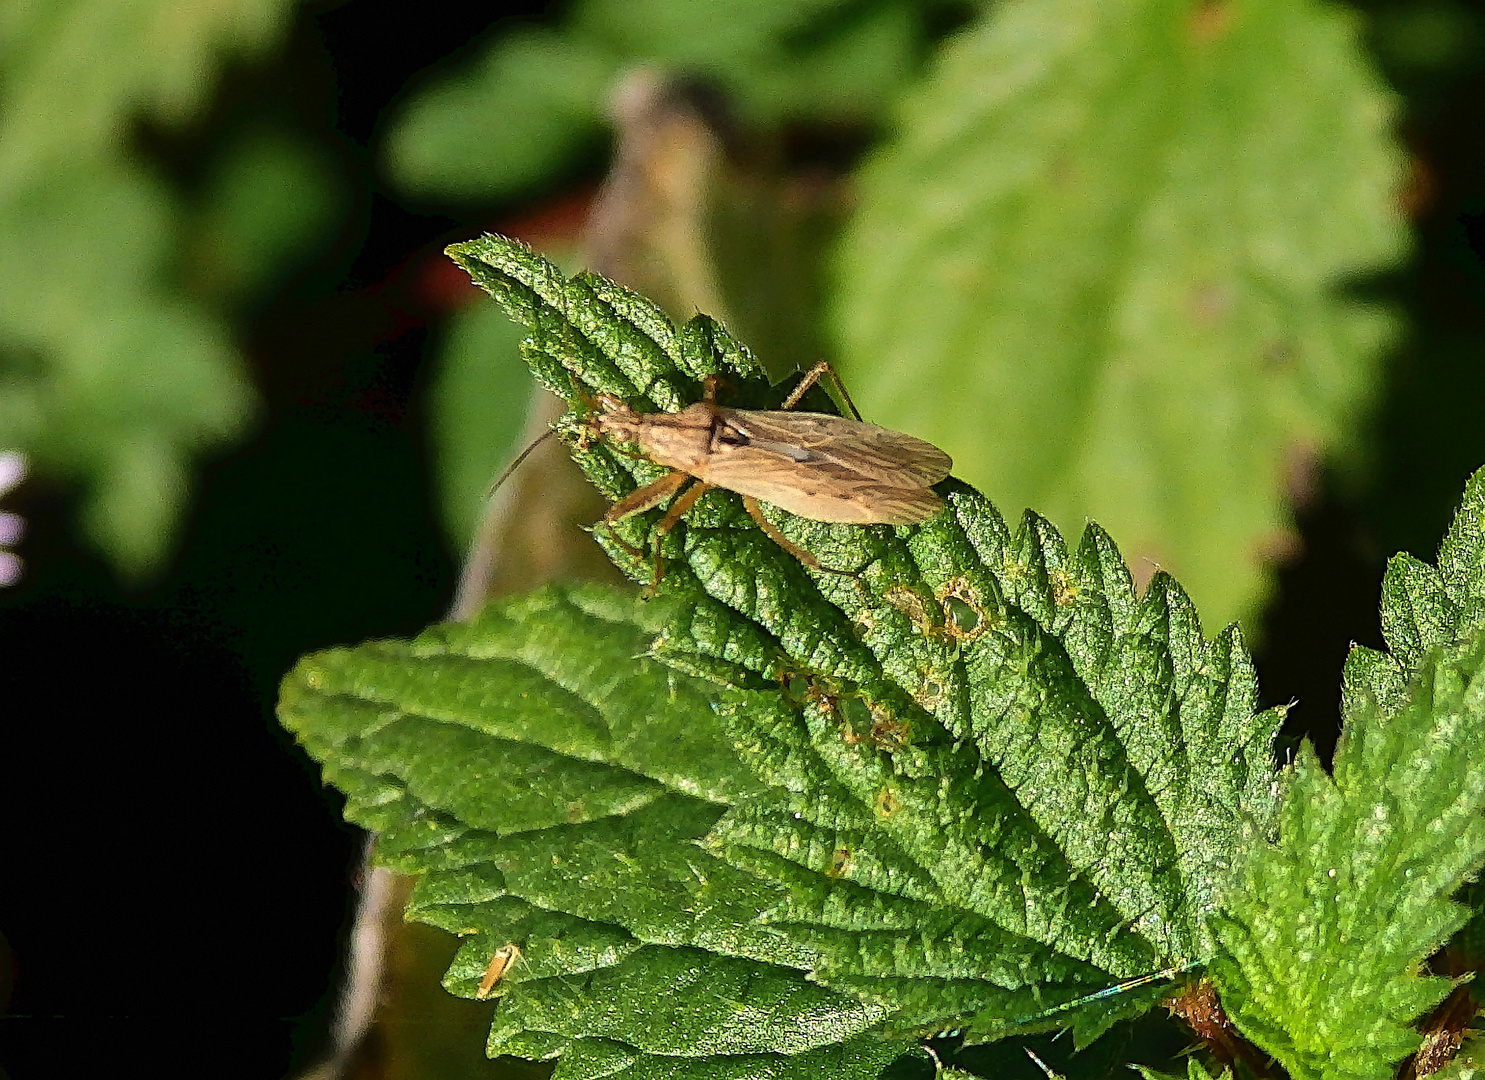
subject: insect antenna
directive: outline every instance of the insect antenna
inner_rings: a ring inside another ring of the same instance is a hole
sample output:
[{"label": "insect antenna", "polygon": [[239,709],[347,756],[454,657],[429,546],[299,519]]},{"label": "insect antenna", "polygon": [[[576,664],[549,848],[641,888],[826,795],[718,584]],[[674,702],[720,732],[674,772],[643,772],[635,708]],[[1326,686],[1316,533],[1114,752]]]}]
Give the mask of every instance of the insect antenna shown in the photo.
[{"label": "insect antenna", "polygon": [[528,444],[505,468],[487,490],[484,497],[488,501],[523,462],[546,440],[556,434],[555,429],[549,429]]}]

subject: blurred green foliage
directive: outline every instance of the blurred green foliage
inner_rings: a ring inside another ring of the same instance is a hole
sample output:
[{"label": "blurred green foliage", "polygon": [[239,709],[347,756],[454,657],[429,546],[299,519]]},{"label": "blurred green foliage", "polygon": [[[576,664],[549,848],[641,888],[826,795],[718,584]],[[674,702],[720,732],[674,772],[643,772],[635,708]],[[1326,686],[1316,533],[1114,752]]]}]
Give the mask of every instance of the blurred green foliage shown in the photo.
[{"label": "blurred green foliage", "polygon": [[430,386],[429,435],[444,526],[456,550],[464,551],[474,537],[490,485],[514,451],[531,401],[531,386],[518,347],[524,333],[495,305],[472,304],[455,314],[438,355]]},{"label": "blurred green foliage", "polygon": [[[286,269],[292,251],[324,236],[339,196],[318,152],[267,133],[226,152],[212,187],[193,201],[139,150],[140,129],[180,130],[205,108],[226,57],[260,55],[283,36],[293,0],[27,0],[0,11],[0,445],[29,454],[38,470],[82,489],[81,521],[87,534],[127,579],[148,577],[167,553],[189,489],[192,459],[242,432],[256,409],[228,316],[209,301],[238,299]],[[210,268],[187,257],[191,247],[212,249]]]},{"label": "blurred green foliage", "polygon": [[418,198],[442,203],[498,198],[528,191],[571,168],[602,136],[606,96],[622,70],[641,63],[713,80],[745,122],[765,126],[796,118],[874,120],[910,77],[927,42],[926,18],[952,5],[914,0],[758,0],[745,4],[709,0],[579,0],[559,27],[525,27],[492,38],[411,95],[386,133],[387,170],[399,188]]},{"label": "blurred green foliage", "polygon": [[292,273],[305,255],[323,245],[338,227],[347,193],[326,150],[298,133],[267,126],[249,128],[234,137],[218,155],[198,196],[186,254],[186,268],[198,290],[229,304],[251,300]]},{"label": "blurred green foliage", "polygon": [[[1346,289],[1398,262],[1406,247],[1396,197],[1403,159],[1389,132],[1393,109],[1360,48],[1354,21],[1323,5],[1241,0],[1193,6],[1171,0],[984,5],[937,0],[768,0],[743,6],[672,0],[581,0],[542,20],[502,25],[414,82],[386,120],[377,149],[396,190],[407,200],[464,208],[535,196],[594,160],[606,132],[606,101],[620,73],[636,65],[711,80],[751,144],[777,146],[752,160],[753,180],[715,191],[708,243],[731,314],[774,371],[828,354],[845,368],[871,418],[937,441],[955,456],[959,472],[1010,510],[1033,505],[1069,530],[1094,517],[1119,535],[1140,578],[1159,565],[1182,575],[1214,627],[1260,613],[1275,560],[1293,550],[1290,501],[1321,463],[1352,460],[1397,322]],[[241,316],[332,235],[349,196],[324,148],[262,117],[225,136],[191,192],[137,153],[140,123],[174,131],[202,112],[224,58],[261,54],[284,34],[290,0],[94,3],[29,0],[0,15],[0,380],[0,440],[83,490],[86,529],[126,575],[145,575],[166,551],[196,456],[244,431],[255,401],[235,354]],[[451,540],[461,548],[471,529],[469,485],[514,438],[515,412],[484,415],[470,394],[436,390],[431,419]],[[1392,66],[1415,75],[1467,63],[1470,20],[1444,1],[1380,12],[1373,34]],[[804,211],[798,191],[768,180],[789,167],[778,141],[803,128],[877,146],[857,176]],[[472,386],[481,315],[450,334],[437,386]],[[510,371],[500,362],[485,372],[492,387]]]},{"label": "blurred green foliage", "polygon": [[862,172],[862,203],[848,226],[834,280],[832,317],[846,371],[873,417],[937,442],[953,454],[959,475],[990,493],[1009,514],[1032,506],[1070,531],[1091,518],[1112,531],[1134,562],[1178,573],[1214,629],[1255,611],[1267,593],[1267,567],[1288,545],[1287,485],[1319,458],[1349,451],[1378,380],[1381,350],[1397,333],[1382,312],[1345,296],[1349,280],[1397,264],[1407,245],[1398,204],[1403,158],[1391,138],[1392,105],[1359,52],[1352,21],[1319,4],[1258,0],[1202,6],[1159,1],[1008,3],[944,51],[927,80],[907,97],[893,138]]}]

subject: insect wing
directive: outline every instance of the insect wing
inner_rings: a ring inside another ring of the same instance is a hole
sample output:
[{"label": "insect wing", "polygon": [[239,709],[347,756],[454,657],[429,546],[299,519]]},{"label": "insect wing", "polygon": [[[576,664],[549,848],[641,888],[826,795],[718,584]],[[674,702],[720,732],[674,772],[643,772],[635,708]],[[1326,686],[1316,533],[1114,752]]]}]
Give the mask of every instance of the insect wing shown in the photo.
[{"label": "insect wing", "polygon": [[827,414],[767,411],[720,410],[725,420],[746,433],[752,446],[772,450],[801,463],[834,463],[863,478],[894,487],[926,487],[945,479],[952,467],[952,460],[946,453],[926,441],[876,425]]},{"label": "insect wing", "polygon": [[773,485],[764,482],[730,485],[731,489],[778,506],[798,516],[829,523],[906,525],[921,523],[936,515],[943,507],[942,499],[929,488],[894,488],[876,484],[849,485],[840,483],[815,484],[808,480],[790,478]]},{"label": "insect wing", "polygon": [[836,523],[905,525],[927,520],[942,508],[942,500],[927,487],[948,475],[952,462],[946,454],[924,441],[869,424],[822,414],[720,410],[724,421],[747,439],[715,450],[707,457],[701,478],[714,485],[770,502],[802,517]]}]

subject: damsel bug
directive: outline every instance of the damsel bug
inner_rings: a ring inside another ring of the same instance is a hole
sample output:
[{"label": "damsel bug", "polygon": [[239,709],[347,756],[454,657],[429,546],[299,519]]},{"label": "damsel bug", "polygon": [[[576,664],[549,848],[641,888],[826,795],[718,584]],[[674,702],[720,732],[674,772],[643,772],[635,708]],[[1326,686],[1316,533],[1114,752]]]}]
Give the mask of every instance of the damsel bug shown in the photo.
[{"label": "damsel bug", "polygon": [[[761,513],[759,499],[804,518],[833,523],[906,525],[923,522],[942,509],[943,501],[929,486],[947,477],[953,463],[947,454],[925,441],[864,422],[829,363],[820,362],[806,374],[777,411],[728,409],[715,404],[717,378],[706,379],[703,400],[677,412],[639,413],[611,394],[597,397],[592,429],[613,442],[637,445],[643,457],[672,471],[617,501],[601,520],[609,526],[678,495],[654,531],[656,585],[660,576],[659,542],[708,490],[715,487],[739,493],[747,513],[772,540],[809,567],[829,571],[815,557],[789,540]],[[826,414],[791,411],[810,387],[829,374],[857,420]]]},{"label": "damsel bug", "polygon": [[[654,586],[661,579],[660,541],[706,492],[715,487],[740,493],[745,510],[772,540],[809,567],[838,573],[789,540],[762,513],[758,500],[767,501],[801,517],[831,523],[908,525],[927,521],[944,505],[931,486],[947,476],[953,463],[947,454],[925,441],[864,422],[832,367],[823,361],[808,371],[777,411],[727,409],[716,404],[717,377],[706,377],[703,400],[677,412],[637,413],[624,400],[605,394],[589,399],[594,411],[585,421],[592,432],[617,444],[628,443],[640,448],[636,456],[670,468],[670,473],[618,500],[600,521],[608,526],[652,508],[681,492],[654,530]],[[827,374],[856,418],[792,411],[806,391]],[[549,431],[515,458],[490,488],[491,495],[537,446],[555,432]],[[645,554],[610,533],[614,541],[640,559]]]}]

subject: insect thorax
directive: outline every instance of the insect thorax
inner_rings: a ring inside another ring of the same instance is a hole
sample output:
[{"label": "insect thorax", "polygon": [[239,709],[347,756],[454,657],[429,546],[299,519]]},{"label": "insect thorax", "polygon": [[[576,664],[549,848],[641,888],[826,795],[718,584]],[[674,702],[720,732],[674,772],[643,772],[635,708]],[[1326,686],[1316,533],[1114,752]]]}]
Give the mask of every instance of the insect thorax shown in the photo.
[{"label": "insect thorax", "polygon": [[705,469],[705,461],[714,450],[713,439],[714,430],[720,422],[716,408],[706,403],[696,403],[677,413],[637,414],[627,407],[615,408],[598,416],[596,422],[599,431],[609,438],[635,444],[654,462],[696,475]]}]

